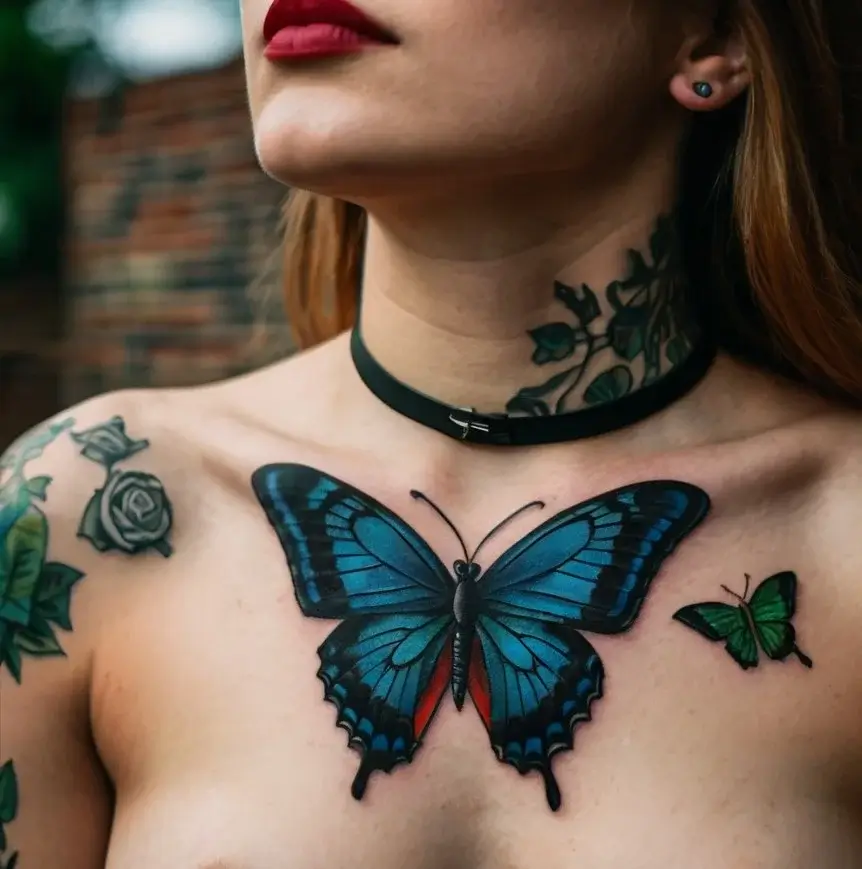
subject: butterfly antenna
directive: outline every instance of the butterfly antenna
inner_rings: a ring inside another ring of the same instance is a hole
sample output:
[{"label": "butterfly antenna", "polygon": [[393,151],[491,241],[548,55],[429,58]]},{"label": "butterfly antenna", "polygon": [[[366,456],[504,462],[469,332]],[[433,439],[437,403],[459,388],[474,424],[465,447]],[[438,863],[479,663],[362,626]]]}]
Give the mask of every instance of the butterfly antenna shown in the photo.
[{"label": "butterfly antenna", "polygon": [[439,507],[425,495],[417,490],[411,490],[410,494],[414,499],[419,500],[425,503],[433,509],[452,531],[456,537],[462,549],[465,561],[471,561],[467,551],[466,545],[461,535],[453,523]]},{"label": "butterfly antenna", "polygon": [[474,551],[472,556],[467,561],[474,561],[485,543],[489,540],[505,526],[517,517],[528,510],[534,508],[543,509],[546,505],[544,501],[537,500],[528,503],[517,510],[501,521],[486,534]]},{"label": "butterfly antenna", "polygon": [[[726,585],[722,584],[720,587],[727,593],[734,598],[738,600],[743,604],[747,603],[746,602],[746,598],[745,596],[741,596],[736,592],[732,590]],[[747,596],[747,586],[746,588],[746,594]]]}]

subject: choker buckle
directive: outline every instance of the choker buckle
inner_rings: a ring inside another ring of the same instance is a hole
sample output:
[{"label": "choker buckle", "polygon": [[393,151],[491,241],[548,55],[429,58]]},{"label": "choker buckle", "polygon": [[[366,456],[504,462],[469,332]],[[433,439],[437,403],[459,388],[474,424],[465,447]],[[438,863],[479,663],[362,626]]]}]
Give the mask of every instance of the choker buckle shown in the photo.
[{"label": "choker buckle", "polygon": [[[455,411],[449,414],[449,421],[460,429],[460,440],[480,443],[511,444],[511,435],[507,426],[508,416],[502,413],[490,414],[478,414],[474,408],[464,407],[458,407]],[[458,418],[461,414],[465,418]]]}]

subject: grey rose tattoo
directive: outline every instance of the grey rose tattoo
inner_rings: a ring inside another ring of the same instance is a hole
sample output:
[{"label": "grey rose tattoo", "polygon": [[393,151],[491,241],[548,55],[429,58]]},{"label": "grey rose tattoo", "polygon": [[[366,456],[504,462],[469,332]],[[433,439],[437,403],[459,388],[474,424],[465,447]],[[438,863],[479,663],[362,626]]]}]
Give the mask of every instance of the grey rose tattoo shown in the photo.
[{"label": "grey rose tattoo", "polygon": [[151,549],[168,558],[173,551],[169,538],[173,523],[173,510],[163,485],[157,477],[147,473],[117,469],[115,465],[150,447],[149,441],[133,439],[127,435],[124,420],[118,415],[107,422],[79,432],[70,432],[72,439],[82,447],[81,455],[103,466],[108,474],[104,486],[96,491],[86,507],[77,535],[88,540],[99,551],[119,551],[134,555]]},{"label": "grey rose tattoo", "polygon": [[81,455],[109,469],[116,463],[127,459],[151,446],[149,441],[144,439],[136,440],[129,437],[126,432],[124,420],[119,416],[114,416],[106,423],[100,424],[80,432],[71,432],[72,439],[81,446]]}]

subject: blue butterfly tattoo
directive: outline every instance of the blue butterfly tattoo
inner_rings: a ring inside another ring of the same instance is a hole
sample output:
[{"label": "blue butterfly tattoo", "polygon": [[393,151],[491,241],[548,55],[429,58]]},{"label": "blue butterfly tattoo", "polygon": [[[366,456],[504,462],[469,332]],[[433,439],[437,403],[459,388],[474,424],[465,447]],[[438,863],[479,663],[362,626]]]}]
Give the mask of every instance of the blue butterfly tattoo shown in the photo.
[{"label": "blue butterfly tattoo", "polygon": [[460,711],[468,692],[488,732],[496,757],[524,774],[535,769],[543,776],[548,806],[559,810],[562,796],[551,767],[554,754],[573,748],[573,727],[590,717],[590,704],[602,695],[603,663],[581,631],[615,635],[632,627],[652,580],[676,545],[698,525],[710,507],[705,491],[677,481],[649,481],[622,487],[560,512],[513,545],[484,572],[475,559],[483,543],[525,508],[545,506],[535,501],[497,525],[470,556],[454,524],[426,496],[414,491],[410,495],[429,504],[457,536],[464,554],[449,570],[413,528],[369,495],[318,470],[301,465],[279,464],[260,468],[251,479],[256,494],[285,551],[300,608],[306,616],[340,621],[318,650],[325,699],[337,707],[337,725],[348,731],[349,745],[362,755],[351,793],[361,800],[372,771],[391,772],[398,763],[410,763],[448,687]]}]

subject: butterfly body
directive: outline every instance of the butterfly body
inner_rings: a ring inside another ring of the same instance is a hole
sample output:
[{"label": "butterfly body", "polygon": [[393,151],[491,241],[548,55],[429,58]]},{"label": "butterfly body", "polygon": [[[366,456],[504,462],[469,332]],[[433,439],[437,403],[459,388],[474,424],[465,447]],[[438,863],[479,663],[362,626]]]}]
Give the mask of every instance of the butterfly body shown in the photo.
[{"label": "butterfly body", "polygon": [[457,560],[454,565],[456,584],[453,597],[453,616],[455,624],[453,632],[452,647],[451,685],[453,698],[456,708],[461,711],[466,697],[473,644],[476,634],[476,620],[479,613],[481,602],[477,581],[481,570],[478,564]]},{"label": "butterfly body", "polygon": [[398,764],[411,762],[448,688],[459,710],[470,695],[498,759],[525,774],[532,771],[542,775],[549,807],[559,809],[562,797],[550,763],[558,752],[572,749],[575,725],[590,718],[590,705],[602,695],[604,671],[600,657],[582,631],[613,635],[628,630],[635,621],[651,581],[670,552],[705,516],[710,500],[699,488],[676,481],[651,481],[623,487],[557,513],[513,545],[483,571],[469,553],[455,527],[424,495],[411,493],[433,506],[454,532],[465,554],[450,570],[409,525],[369,495],[314,468],[298,465],[269,465],[256,471],[252,485],[285,551],[300,608],[306,616],[338,622],[318,649],[325,698],[337,708],[336,724],[347,731],[350,746],[362,755],[351,793],[361,800],[372,772],[391,772]]}]

